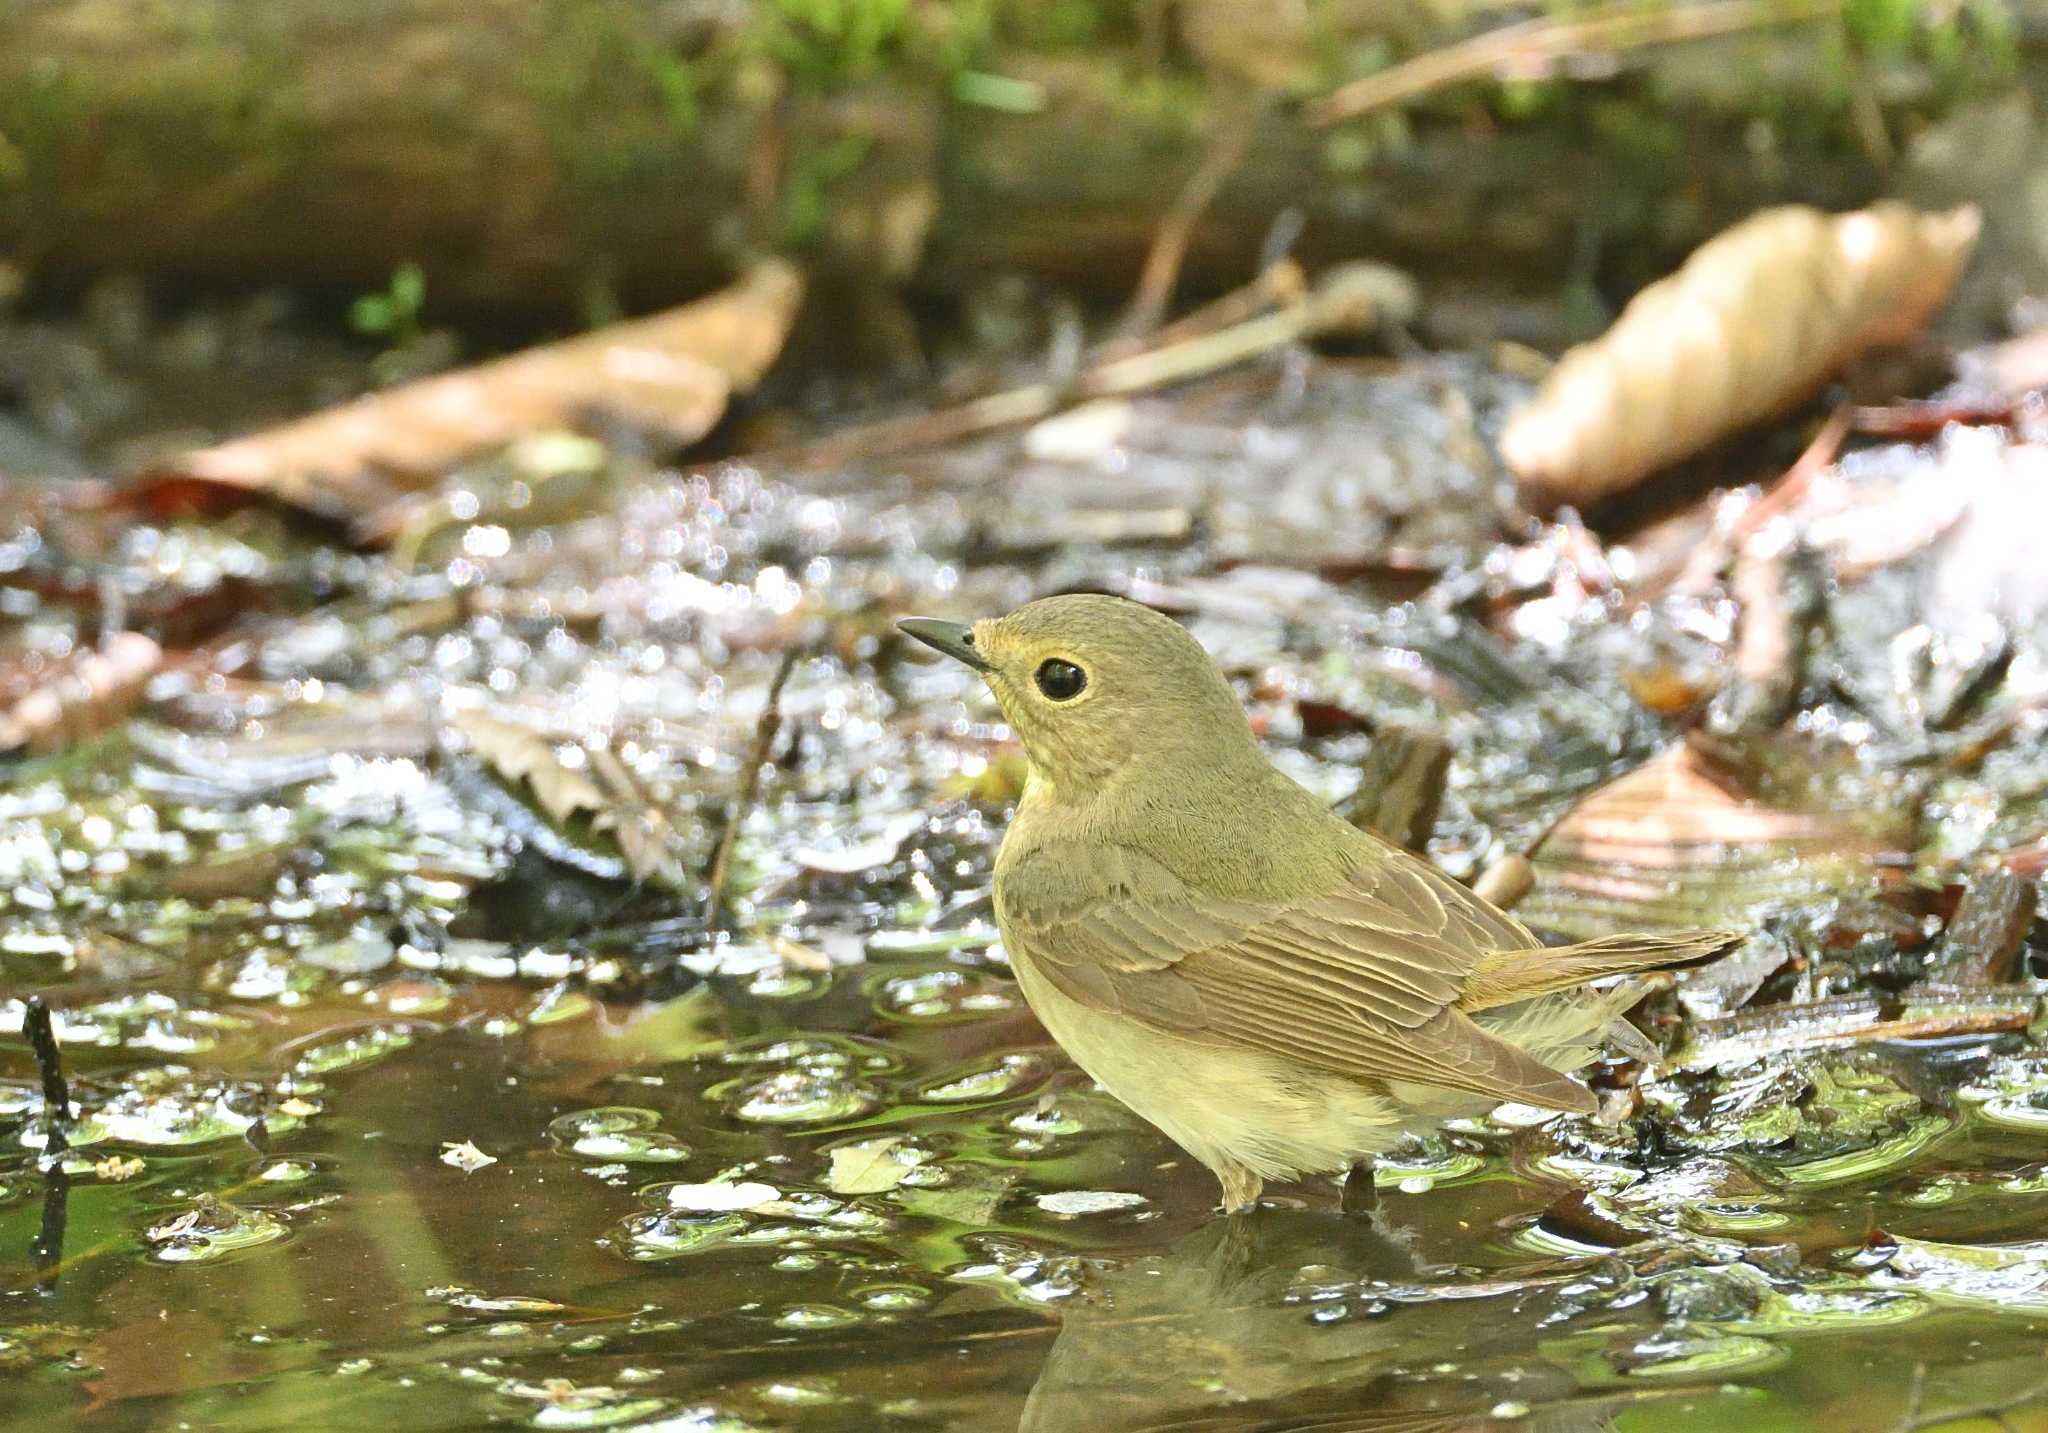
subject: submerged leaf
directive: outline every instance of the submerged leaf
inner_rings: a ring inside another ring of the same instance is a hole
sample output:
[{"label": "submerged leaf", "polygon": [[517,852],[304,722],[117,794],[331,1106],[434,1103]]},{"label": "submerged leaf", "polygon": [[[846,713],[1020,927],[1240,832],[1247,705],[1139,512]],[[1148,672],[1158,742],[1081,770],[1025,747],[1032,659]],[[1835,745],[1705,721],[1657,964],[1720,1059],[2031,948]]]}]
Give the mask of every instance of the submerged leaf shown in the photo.
[{"label": "submerged leaf", "polygon": [[1621,929],[1737,925],[1824,892],[1867,888],[1875,878],[1873,862],[1889,849],[1884,836],[1858,830],[1832,811],[1783,810],[1750,794],[1735,773],[1723,769],[1690,743],[1680,742],[1589,795],[1552,830],[1534,859],[1536,887],[1517,908],[1518,917],[1538,928],[1585,940]]},{"label": "submerged leaf", "polygon": [[831,1163],[825,1183],[832,1192],[842,1195],[881,1193],[896,1188],[910,1172],[920,1166],[928,1157],[925,1152],[907,1144],[899,1135],[840,1146],[831,1152]]}]

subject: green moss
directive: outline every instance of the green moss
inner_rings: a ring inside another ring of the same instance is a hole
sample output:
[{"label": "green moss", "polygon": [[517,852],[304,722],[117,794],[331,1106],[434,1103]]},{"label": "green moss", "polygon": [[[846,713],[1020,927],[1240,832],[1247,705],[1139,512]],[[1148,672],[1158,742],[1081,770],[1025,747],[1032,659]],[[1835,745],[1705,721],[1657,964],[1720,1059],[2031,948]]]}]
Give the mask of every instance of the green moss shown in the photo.
[{"label": "green moss", "polygon": [[547,0],[542,16],[543,39],[522,78],[573,181],[595,189],[612,190],[652,186],[677,178],[701,123],[704,92],[714,71],[702,58],[682,54],[652,33],[644,8],[624,0]]},{"label": "green moss", "polygon": [[798,249],[814,242],[822,235],[831,211],[831,186],[856,170],[872,148],[872,141],[863,134],[842,134],[800,148],[791,158],[784,174],[781,243]]},{"label": "green moss", "polygon": [[949,0],[913,5],[910,0],[761,0],[744,42],[758,53],[780,65],[798,90],[825,93],[905,66],[951,75],[984,54],[994,34],[994,0]]},{"label": "green moss", "polygon": [[72,130],[72,121],[77,109],[75,90],[69,75],[55,59],[36,60],[0,88],[0,212],[8,215],[9,227],[33,236],[35,215],[45,208],[61,177],[63,141]]}]

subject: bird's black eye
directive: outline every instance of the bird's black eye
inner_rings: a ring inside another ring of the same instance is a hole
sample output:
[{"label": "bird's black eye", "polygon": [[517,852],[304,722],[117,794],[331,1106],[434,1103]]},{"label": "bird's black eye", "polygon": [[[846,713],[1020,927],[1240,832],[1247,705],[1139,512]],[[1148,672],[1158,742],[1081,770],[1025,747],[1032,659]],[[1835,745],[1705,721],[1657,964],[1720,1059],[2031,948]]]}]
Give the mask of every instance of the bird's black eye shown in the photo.
[{"label": "bird's black eye", "polygon": [[1051,700],[1064,701],[1072,699],[1085,688],[1087,681],[1086,673],[1076,664],[1053,657],[1041,663],[1035,674],[1035,682],[1041,692]]}]

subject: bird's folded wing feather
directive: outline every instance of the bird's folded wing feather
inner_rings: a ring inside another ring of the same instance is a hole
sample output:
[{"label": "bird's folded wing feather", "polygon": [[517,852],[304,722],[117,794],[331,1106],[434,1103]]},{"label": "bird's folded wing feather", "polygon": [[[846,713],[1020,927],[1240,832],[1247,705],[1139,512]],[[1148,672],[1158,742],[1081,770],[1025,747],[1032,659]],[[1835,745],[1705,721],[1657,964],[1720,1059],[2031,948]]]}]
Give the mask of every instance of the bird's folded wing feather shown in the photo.
[{"label": "bird's folded wing feather", "polygon": [[1535,942],[1512,920],[1482,907],[1448,880],[1407,856],[1361,860],[1345,883],[1312,899],[1285,903],[1217,899],[1192,892],[1158,861],[1128,847],[1047,847],[1021,858],[999,881],[998,906],[1013,959],[1026,961],[1070,999],[1202,1043],[1250,1047],[1359,1079],[1422,1084],[1573,1110],[1593,1107],[1588,1091],[1476,1025],[1455,1006],[1477,963],[1491,948]]}]

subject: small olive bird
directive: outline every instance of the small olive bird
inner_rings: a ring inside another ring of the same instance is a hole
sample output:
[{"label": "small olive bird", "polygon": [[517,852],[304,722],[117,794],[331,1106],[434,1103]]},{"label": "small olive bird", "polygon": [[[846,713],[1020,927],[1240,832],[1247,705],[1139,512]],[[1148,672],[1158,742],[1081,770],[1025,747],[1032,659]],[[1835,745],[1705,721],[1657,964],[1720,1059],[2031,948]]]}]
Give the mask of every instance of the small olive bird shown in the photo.
[{"label": "small olive bird", "polygon": [[1582,1114],[1596,1110],[1595,1096],[1564,1073],[1586,1063],[1604,1039],[1639,1057],[1655,1053],[1621,1016],[1642,994],[1632,981],[1592,992],[1587,981],[1710,957],[1739,939],[1729,931],[1616,936],[1550,949],[1510,916],[1389,842],[1353,827],[1265,759],[1226,677],[1179,624],[1129,599],[1077,594],[1044,599],[972,625],[912,617],[900,629],[982,674],[1026,751],[1030,774],[996,862],[993,899],[1006,950],[1025,996],[1047,1030],[1087,1074],[1216,1173],[1229,1211],[1254,1207],[1265,1180],[1344,1171],[1411,1133],[1509,1101]]}]

